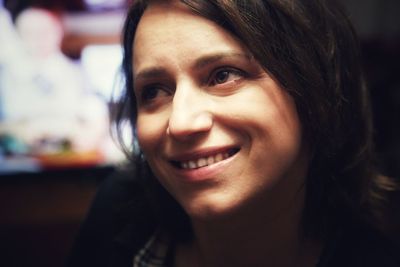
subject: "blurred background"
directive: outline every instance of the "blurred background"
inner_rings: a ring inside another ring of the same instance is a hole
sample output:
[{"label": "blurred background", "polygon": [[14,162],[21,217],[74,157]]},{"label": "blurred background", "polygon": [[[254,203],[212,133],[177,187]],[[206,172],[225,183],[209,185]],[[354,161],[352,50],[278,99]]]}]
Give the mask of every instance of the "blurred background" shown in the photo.
[{"label": "blurred background", "polygon": [[[120,72],[121,55],[120,34],[129,0],[0,0],[0,249],[4,266],[63,266],[70,247],[100,182],[124,162],[124,157],[110,135],[110,112],[115,109],[123,82]],[[400,61],[400,1],[396,0],[342,0],[360,36],[363,63],[373,105],[378,163],[382,173],[400,179],[400,75],[398,65]],[[399,209],[400,197],[394,193],[390,200],[392,211],[392,223],[387,226],[395,240],[399,240]],[[127,128],[124,136],[129,140],[132,136]]]},{"label": "blurred background", "polygon": [[109,112],[117,105],[113,99],[118,98],[121,87],[120,65],[122,54],[120,43],[120,35],[128,2],[123,0],[6,0],[0,2],[0,236],[1,266],[63,266],[75,236],[92,200],[99,183],[124,161],[124,156],[111,137]]}]

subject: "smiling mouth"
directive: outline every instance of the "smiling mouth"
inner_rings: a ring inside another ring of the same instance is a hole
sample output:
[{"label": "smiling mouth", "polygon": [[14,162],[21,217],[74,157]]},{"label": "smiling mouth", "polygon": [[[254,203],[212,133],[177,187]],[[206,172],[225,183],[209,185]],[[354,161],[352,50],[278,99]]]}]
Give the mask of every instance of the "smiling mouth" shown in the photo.
[{"label": "smiling mouth", "polygon": [[237,153],[240,149],[238,148],[232,148],[227,151],[214,154],[185,161],[171,161],[172,165],[180,169],[190,170],[195,169],[197,169],[212,165],[227,159],[231,157]]}]

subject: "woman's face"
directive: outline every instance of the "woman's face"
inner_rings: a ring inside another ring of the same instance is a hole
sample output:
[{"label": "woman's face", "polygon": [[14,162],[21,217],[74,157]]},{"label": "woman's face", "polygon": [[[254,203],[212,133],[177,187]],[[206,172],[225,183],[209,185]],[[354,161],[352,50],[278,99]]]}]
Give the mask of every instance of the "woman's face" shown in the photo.
[{"label": "woman's face", "polygon": [[241,43],[225,30],[210,21],[195,15],[179,4],[156,3],[147,8],[138,26],[133,46],[134,92],[137,98],[137,132],[140,145],[154,173],[161,183],[182,206],[192,218],[208,218],[227,214],[250,205],[276,206],[278,202],[292,197],[303,184],[307,166],[307,158],[302,141],[302,132],[294,101],[257,62]]}]

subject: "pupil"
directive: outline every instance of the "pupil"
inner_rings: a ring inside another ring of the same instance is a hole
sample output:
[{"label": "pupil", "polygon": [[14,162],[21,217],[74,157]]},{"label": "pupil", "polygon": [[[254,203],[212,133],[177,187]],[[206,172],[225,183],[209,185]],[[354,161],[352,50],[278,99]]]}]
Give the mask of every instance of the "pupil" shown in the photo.
[{"label": "pupil", "polygon": [[157,96],[158,92],[159,91],[155,88],[148,88],[143,94],[143,98],[147,100],[153,99]]},{"label": "pupil", "polygon": [[221,83],[226,82],[227,79],[229,75],[229,72],[227,71],[220,71],[222,72],[218,72],[216,77],[217,83]]}]

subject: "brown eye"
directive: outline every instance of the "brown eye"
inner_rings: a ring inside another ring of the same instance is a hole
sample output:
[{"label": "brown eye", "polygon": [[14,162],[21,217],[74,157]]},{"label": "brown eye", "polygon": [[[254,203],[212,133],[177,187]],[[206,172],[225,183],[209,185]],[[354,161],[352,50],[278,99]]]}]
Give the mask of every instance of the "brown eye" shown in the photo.
[{"label": "brown eye", "polygon": [[149,101],[157,97],[160,89],[156,87],[149,87],[144,90],[142,94],[142,99],[145,101]]},{"label": "brown eye", "polygon": [[155,85],[149,85],[144,87],[141,91],[140,100],[141,98],[142,103],[150,103],[157,100],[157,99],[168,96],[169,94],[169,92],[167,88],[163,86],[158,84],[153,84]]},{"label": "brown eye", "polygon": [[226,83],[238,80],[244,77],[244,73],[241,71],[237,69],[229,68],[223,68],[225,69],[220,69],[214,72],[214,73],[211,77],[210,81],[211,85],[217,85]]},{"label": "brown eye", "polygon": [[222,71],[217,72],[215,77],[215,81],[218,85],[219,84],[226,82],[228,80],[230,73],[230,72],[226,70],[222,70]]}]

